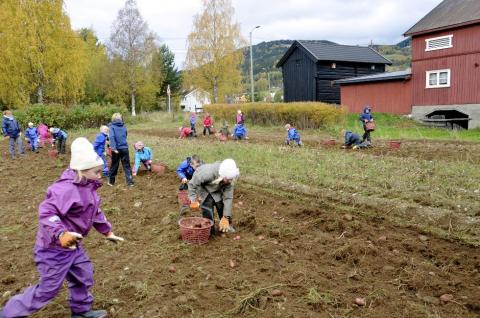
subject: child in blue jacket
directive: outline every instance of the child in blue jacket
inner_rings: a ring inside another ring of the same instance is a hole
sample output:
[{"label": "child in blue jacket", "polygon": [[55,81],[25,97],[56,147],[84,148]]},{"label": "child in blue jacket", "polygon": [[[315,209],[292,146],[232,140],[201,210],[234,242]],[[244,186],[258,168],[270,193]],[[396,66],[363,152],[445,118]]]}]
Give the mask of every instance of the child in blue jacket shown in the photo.
[{"label": "child in blue jacket", "polygon": [[196,113],[192,112],[190,115],[190,124],[191,130],[193,134],[194,137],[196,137],[196,127],[197,117]]},{"label": "child in blue jacket", "polygon": [[28,124],[28,128],[25,132],[26,138],[29,142],[30,143],[31,151],[37,153],[39,152],[38,149],[39,133],[38,135],[37,129],[32,122],[29,122]]},{"label": "child in blue jacket", "polygon": [[132,175],[132,171],[130,163],[129,148],[127,139],[128,135],[127,129],[123,121],[122,115],[119,113],[114,113],[112,116],[112,121],[109,126],[109,139],[110,145],[112,152],[112,160],[110,169],[109,174],[109,181],[106,185],[112,186],[115,184],[116,178],[120,162],[122,163],[123,169],[125,175],[127,186],[132,187],[134,184]]},{"label": "child in blue jacket", "polygon": [[287,138],[285,142],[286,145],[295,145],[301,147],[303,144],[301,140],[300,136],[297,130],[289,124],[287,124],[286,123],[285,128],[287,131]]},{"label": "child in blue jacket", "polygon": [[344,137],[345,141],[343,148],[344,148],[361,149],[366,148],[368,147],[368,143],[362,141],[359,135],[354,133],[350,131],[343,130],[342,133]]},{"label": "child in blue jacket", "polygon": [[57,143],[57,148],[59,153],[61,154],[65,154],[66,141],[68,137],[68,134],[64,131],[59,128],[52,127],[51,129],[50,127],[50,132],[52,135],[53,140],[53,144]]},{"label": "child in blue jacket", "polygon": [[246,135],[247,133],[246,129],[243,124],[237,124],[234,129],[232,136],[235,140],[241,140],[246,139]]},{"label": "child in blue jacket", "polygon": [[108,166],[105,153],[107,145],[107,143],[109,140],[109,129],[107,126],[103,125],[100,129],[100,133],[97,135],[93,144],[94,148],[95,151],[98,155],[103,161],[104,162],[103,169],[102,173],[104,177],[108,176],[109,169]]},{"label": "child in blue jacket", "polygon": [[178,176],[181,180],[181,184],[179,190],[187,190],[188,188],[188,181],[191,180],[196,169],[201,165],[201,161],[198,155],[192,155],[191,157],[187,157],[178,167],[176,171]]},{"label": "child in blue jacket", "polygon": [[362,114],[359,117],[359,119],[362,123],[364,131],[362,142],[369,141],[367,142],[371,143],[371,137],[370,135],[371,131],[369,130],[367,130],[366,124],[369,122],[373,122],[373,117],[371,113],[371,107],[367,105],[364,109]]},{"label": "child in blue jacket", "polygon": [[144,143],[141,141],[139,141],[134,144],[135,154],[135,161],[133,171],[133,176],[136,176],[138,171],[140,167],[140,163],[142,163],[148,171],[151,171],[151,167],[153,154],[151,149],[149,147],[145,147]]},{"label": "child in blue jacket", "polygon": [[2,132],[4,136],[9,138],[9,151],[12,159],[15,159],[15,146],[17,143],[18,149],[18,155],[24,155],[23,142],[21,136],[21,130],[17,120],[13,117],[13,113],[9,110],[4,111],[2,128]]}]

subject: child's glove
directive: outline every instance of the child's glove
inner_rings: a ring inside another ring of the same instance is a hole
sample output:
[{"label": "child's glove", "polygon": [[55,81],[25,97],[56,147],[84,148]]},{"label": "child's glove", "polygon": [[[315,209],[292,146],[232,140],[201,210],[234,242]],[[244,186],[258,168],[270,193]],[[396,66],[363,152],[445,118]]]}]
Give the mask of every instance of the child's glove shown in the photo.
[{"label": "child's glove", "polygon": [[114,235],[113,232],[110,232],[106,234],[106,239],[114,243],[121,242],[125,241],[124,240],[124,238]]},{"label": "child's glove", "polygon": [[82,239],[84,238],[81,234],[74,232],[63,232],[59,237],[60,245],[64,248],[70,248],[75,249],[76,247],[75,248],[76,243]]},{"label": "child's glove", "polygon": [[219,228],[220,232],[226,232],[228,231],[230,226],[228,218],[224,217],[222,217],[221,221],[220,219]]},{"label": "child's glove", "polygon": [[193,210],[199,210],[200,208],[200,203],[197,201],[192,201],[190,204],[190,208]]}]

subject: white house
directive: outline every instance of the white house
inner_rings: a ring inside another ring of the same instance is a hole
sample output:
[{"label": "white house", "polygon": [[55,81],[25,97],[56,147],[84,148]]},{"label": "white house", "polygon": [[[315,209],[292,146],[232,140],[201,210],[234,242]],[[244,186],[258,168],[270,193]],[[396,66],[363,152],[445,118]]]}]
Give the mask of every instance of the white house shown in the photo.
[{"label": "white house", "polygon": [[209,93],[201,89],[195,89],[188,92],[183,95],[180,105],[182,110],[186,112],[203,112],[203,105],[211,104]]}]

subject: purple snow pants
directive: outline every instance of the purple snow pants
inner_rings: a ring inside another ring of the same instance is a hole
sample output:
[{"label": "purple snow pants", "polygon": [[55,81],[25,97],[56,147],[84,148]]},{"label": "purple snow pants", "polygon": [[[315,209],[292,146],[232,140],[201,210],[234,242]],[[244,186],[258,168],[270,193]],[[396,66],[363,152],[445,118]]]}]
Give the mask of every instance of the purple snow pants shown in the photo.
[{"label": "purple snow pants", "polygon": [[93,284],[93,266],[81,245],[75,250],[67,250],[35,248],[35,262],[40,275],[40,279],[39,283],[26,289],[23,294],[16,295],[7,302],[3,310],[3,314],[5,318],[23,317],[29,316],[45,306],[56,297],[60,290],[65,279],[68,281],[68,286],[70,293],[70,306],[73,313],[82,313],[90,310],[93,302],[93,297],[88,290]]}]

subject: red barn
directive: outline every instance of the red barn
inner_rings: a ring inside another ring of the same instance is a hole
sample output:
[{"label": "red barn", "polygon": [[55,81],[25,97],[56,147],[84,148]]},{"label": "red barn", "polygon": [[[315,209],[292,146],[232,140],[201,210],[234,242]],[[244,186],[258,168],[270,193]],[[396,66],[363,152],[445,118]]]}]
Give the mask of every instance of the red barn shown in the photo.
[{"label": "red barn", "polygon": [[[414,118],[434,125],[455,128],[475,128],[480,127],[480,0],[445,0],[404,34],[412,37],[412,64],[411,78],[404,77],[402,83],[400,77],[396,76],[395,81],[387,76],[382,80],[381,75],[375,76],[376,80],[372,82],[372,77],[363,82],[355,82],[351,79],[340,81],[341,87],[342,102],[352,111],[358,111],[358,103],[373,105],[375,111],[384,111],[392,113],[411,113]],[[411,103],[408,108],[409,95]]]}]

